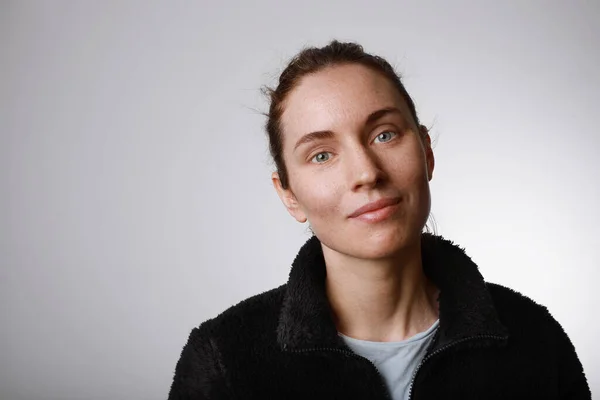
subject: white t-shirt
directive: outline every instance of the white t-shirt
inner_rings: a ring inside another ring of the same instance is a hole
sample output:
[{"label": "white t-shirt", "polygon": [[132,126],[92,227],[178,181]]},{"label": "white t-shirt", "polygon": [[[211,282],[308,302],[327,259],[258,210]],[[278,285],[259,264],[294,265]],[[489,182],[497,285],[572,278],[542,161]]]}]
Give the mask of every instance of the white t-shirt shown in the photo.
[{"label": "white t-shirt", "polygon": [[375,342],[355,339],[338,333],[349,347],[357,354],[366,358],[372,362],[383,376],[393,400],[407,400],[409,395],[409,388],[414,372],[426,353],[427,349],[433,340],[434,334],[439,325],[438,319],[430,328],[403,341],[397,342]]}]

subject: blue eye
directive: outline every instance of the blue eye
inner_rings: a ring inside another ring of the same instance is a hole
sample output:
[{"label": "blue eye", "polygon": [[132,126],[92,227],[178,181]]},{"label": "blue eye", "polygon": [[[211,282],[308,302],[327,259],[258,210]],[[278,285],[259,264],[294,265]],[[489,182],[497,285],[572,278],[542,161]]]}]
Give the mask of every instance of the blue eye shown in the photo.
[{"label": "blue eye", "polygon": [[381,143],[382,142],[384,143],[389,141],[398,134],[394,133],[396,132],[388,131],[384,131],[386,132],[381,132],[376,138],[375,140],[376,142],[379,138]]},{"label": "blue eye", "polygon": [[[312,160],[317,160],[316,163],[322,163],[330,159],[329,153],[330,154],[329,152],[321,152],[317,154],[311,159],[312,162],[316,162]],[[324,156],[326,157],[323,157]]]}]

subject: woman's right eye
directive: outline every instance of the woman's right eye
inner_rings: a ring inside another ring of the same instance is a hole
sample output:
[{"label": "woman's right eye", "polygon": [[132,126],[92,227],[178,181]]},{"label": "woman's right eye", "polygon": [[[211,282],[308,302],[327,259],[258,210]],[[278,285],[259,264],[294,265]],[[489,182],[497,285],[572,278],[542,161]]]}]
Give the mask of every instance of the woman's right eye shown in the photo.
[{"label": "woman's right eye", "polygon": [[321,152],[317,154],[311,159],[311,162],[316,163],[322,163],[328,160],[329,160],[330,156],[329,157],[330,153],[328,152]]}]

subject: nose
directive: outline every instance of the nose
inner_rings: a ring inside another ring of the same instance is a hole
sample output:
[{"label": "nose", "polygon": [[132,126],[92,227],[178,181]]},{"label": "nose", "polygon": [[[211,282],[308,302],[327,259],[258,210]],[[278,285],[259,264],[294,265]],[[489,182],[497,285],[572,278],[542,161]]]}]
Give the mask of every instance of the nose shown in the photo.
[{"label": "nose", "polygon": [[376,186],[384,179],[385,175],[380,165],[380,161],[374,153],[368,149],[364,148],[362,145],[352,150],[350,157],[348,157],[348,163],[347,168],[349,172],[349,179],[351,184],[352,190],[359,190],[364,187],[368,188],[372,188]]}]

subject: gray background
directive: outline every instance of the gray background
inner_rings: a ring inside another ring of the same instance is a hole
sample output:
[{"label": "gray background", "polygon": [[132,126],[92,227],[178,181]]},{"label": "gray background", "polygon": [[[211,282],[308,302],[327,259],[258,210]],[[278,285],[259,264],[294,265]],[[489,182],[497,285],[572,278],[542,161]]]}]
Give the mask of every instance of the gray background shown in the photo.
[{"label": "gray background", "polygon": [[309,233],[288,215],[272,187],[261,111],[267,110],[259,86],[274,83],[286,60],[306,44],[322,45],[332,38],[360,41],[367,50],[386,56],[402,73],[424,123],[432,127],[437,161],[432,186],[434,215],[439,233],[464,246],[489,281],[505,284],[546,305],[570,335],[584,365],[593,391],[600,396],[599,294],[600,240],[598,136],[600,95],[600,7],[598,1],[414,1],[297,1],[205,1],[2,1],[0,5],[0,399],[165,399],[182,346],[193,326],[245,298],[285,282],[294,256]]}]

